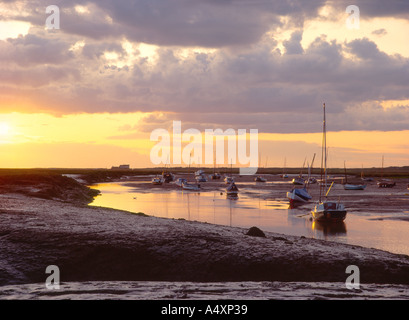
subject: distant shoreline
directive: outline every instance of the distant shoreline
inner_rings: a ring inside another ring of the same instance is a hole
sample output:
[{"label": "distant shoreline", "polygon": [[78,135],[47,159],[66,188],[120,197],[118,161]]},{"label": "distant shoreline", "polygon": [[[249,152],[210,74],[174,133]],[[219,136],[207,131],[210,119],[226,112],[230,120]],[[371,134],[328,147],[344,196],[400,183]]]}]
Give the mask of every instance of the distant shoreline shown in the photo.
[{"label": "distant shoreline", "polygon": [[[212,174],[215,170],[223,174],[239,174],[239,168],[221,167],[214,168],[206,167],[176,167],[168,168],[158,167],[156,168],[132,168],[127,170],[98,168],[32,168],[28,169],[0,168],[0,176],[4,175],[27,174],[65,174],[80,175],[87,183],[94,183],[110,181],[126,176],[145,175],[155,175],[160,174],[165,170],[175,173],[193,173],[199,169],[203,170],[208,174]],[[346,174],[360,178],[363,171],[364,177],[379,178],[383,175],[384,178],[409,178],[409,166],[397,167],[384,167],[383,169],[379,167],[361,168],[330,168],[328,171],[330,175],[342,175]],[[281,175],[283,172],[283,168],[279,167],[259,167],[257,174],[264,174]],[[306,175],[306,168],[296,167],[285,169],[285,174],[298,175],[303,170]],[[311,174],[315,175],[320,175],[320,168],[312,168]]]}]

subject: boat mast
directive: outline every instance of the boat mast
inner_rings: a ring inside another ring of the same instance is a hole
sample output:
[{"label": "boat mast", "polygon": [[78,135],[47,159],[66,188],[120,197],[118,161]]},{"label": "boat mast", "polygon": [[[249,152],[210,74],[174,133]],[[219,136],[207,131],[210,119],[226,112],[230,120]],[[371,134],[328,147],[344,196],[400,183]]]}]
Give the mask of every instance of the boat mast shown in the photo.
[{"label": "boat mast", "polygon": [[312,161],[311,166],[309,166],[308,172],[307,187],[308,189],[310,181],[311,177],[311,172],[313,165],[316,154],[314,152],[314,155]]},{"label": "boat mast", "polygon": [[[325,107],[325,102],[323,105],[323,132],[322,145],[321,164],[321,182],[320,189],[319,202],[321,202],[323,188],[325,188],[327,183],[326,178],[326,126]],[[323,174],[324,176],[324,184],[323,181]]]},{"label": "boat mast", "polygon": [[361,177],[362,181],[364,177],[363,167],[363,163],[362,165]]},{"label": "boat mast", "polygon": [[326,116],[325,103],[323,104],[324,114],[323,124],[324,128],[324,138],[323,136],[324,142],[324,152],[325,156],[324,160],[324,178],[325,182],[324,187],[325,189],[327,186],[327,156],[326,139]]},{"label": "boat mast", "polygon": [[286,166],[286,158],[285,156],[284,163],[283,171],[283,175],[284,177]]},{"label": "boat mast", "polygon": [[344,170],[345,180],[345,184],[347,184],[347,174],[345,160],[344,161]]}]

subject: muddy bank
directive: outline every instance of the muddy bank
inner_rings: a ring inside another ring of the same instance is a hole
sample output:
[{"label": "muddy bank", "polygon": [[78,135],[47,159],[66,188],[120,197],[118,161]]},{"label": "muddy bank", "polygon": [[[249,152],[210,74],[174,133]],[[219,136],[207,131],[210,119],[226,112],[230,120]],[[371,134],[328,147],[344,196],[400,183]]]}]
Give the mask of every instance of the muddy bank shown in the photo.
[{"label": "muddy bank", "polygon": [[52,200],[57,200],[81,204],[87,204],[93,201],[94,197],[98,195],[99,191],[90,188],[69,177],[58,174],[37,174],[29,173],[27,174],[4,174],[0,175],[0,194],[12,193],[26,195],[26,196]]},{"label": "muddy bank", "polygon": [[137,280],[172,281],[260,281],[345,282],[347,275],[344,271],[348,265],[358,265],[361,273],[361,283],[394,284],[409,284],[409,257],[368,248],[312,239],[265,232],[266,238],[245,235],[247,229],[227,227],[189,221],[148,217],[110,209],[78,205],[20,195],[2,194],[0,198],[0,285],[42,282],[46,279],[45,269],[49,265],[57,265],[61,271],[61,281],[133,281]]}]

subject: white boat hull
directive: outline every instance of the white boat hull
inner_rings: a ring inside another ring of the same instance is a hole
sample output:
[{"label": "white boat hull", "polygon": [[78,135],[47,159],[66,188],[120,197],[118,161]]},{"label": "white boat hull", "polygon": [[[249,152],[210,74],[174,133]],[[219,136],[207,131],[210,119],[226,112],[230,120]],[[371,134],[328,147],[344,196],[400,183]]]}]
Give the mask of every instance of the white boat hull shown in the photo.
[{"label": "white boat hull", "polygon": [[309,197],[308,197],[300,195],[295,192],[295,190],[289,192],[288,191],[286,195],[290,202],[299,202],[306,203],[310,201],[311,199],[310,195]]}]

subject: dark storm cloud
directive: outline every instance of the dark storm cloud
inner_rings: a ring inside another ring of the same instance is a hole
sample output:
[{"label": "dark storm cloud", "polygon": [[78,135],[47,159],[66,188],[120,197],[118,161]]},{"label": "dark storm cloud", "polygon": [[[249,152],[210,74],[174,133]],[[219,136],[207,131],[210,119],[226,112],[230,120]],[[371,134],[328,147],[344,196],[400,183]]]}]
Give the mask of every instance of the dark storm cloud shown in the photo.
[{"label": "dark storm cloud", "polygon": [[[234,0],[230,1],[188,0],[174,0],[170,1],[160,0],[127,0],[73,1],[65,1],[57,0],[52,3],[60,8],[61,20],[61,29],[66,33],[98,39],[107,39],[124,36],[131,40],[135,41],[167,46],[178,45],[183,46],[224,47],[234,45],[247,45],[257,42],[264,33],[273,27],[282,26],[280,16],[287,16],[292,19],[295,24],[302,25],[303,18],[315,16],[318,10],[325,2],[324,0],[304,1],[291,0],[273,1],[250,1]],[[14,18],[30,22],[38,26],[43,26],[46,18],[45,9],[50,4],[46,1],[26,1],[25,11],[32,13],[28,16],[16,14]],[[87,5],[90,9],[88,13],[84,14],[79,13],[74,9],[76,5]]]}]

